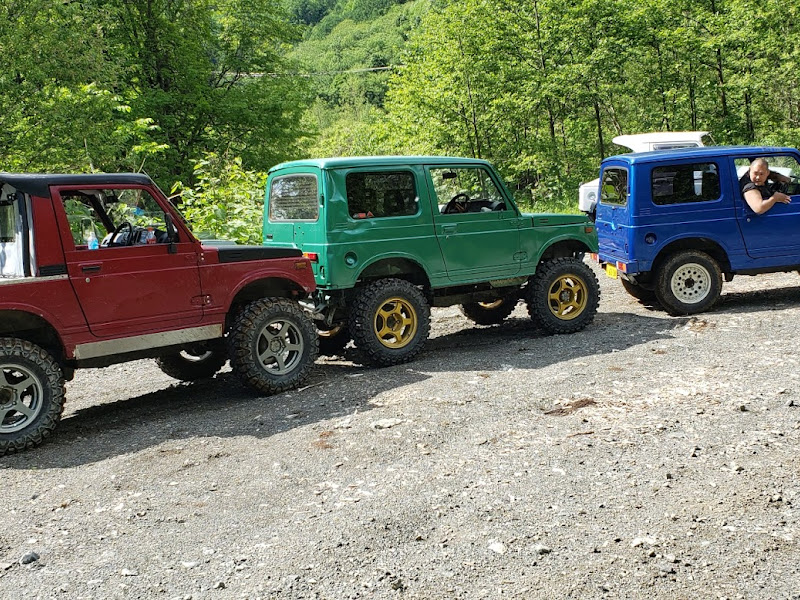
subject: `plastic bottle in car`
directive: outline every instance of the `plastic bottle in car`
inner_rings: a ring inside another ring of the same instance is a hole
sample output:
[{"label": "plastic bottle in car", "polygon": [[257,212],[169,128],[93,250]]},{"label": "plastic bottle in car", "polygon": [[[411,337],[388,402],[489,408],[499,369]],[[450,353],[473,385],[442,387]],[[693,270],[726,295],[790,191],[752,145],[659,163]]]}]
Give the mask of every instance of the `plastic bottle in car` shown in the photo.
[{"label": "plastic bottle in car", "polygon": [[99,242],[97,237],[93,229],[90,229],[85,238],[87,249],[92,250],[97,250],[99,247]]},{"label": "plastic bottle in car", "polygon": [[155,232],[153,227],[147,227],[145,235],[145,244],[153,244],[157,243]]}]

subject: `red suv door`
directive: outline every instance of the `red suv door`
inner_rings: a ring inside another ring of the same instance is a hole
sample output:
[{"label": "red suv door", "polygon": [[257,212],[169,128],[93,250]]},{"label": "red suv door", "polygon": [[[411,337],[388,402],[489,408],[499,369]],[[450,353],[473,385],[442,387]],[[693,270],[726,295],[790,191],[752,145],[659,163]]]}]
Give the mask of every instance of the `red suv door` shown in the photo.
[{"label": "red suv door", "polygon": [[[200,245],[186,231],[178,231],[179,240],[172,246],[167,243],[165,210],[145,188],[121,187],[117,189],[98,189],[72,186],[53,189],[53,199],[60,199],[64,212],[58,219],[70,229],[70,236],[63,236],[69,276],[91,331],[99,337],[129,336],[161,330],[174,330],[201,321],[203,306],[198,265],[201,251]],[[97,249],[89,249],[94,239],[101,240]],[[147,243],[147,233],[152,228],[151,243]],[[118,235],[111,239],[118,226]]]}]

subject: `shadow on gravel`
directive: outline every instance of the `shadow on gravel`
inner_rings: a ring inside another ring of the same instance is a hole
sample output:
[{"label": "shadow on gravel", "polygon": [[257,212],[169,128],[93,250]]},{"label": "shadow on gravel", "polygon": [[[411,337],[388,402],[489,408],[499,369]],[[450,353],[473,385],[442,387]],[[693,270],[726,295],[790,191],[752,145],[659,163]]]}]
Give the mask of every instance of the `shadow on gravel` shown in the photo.
[{"label": "shadow on gravel", "polygon": [[[546,335],[527,318],[511,318],[498,325],[487,327],[476,326],[430,339],[423,353],[412,363],[378,371],[384,373],[406,368],[424,372],[483,371],[499,371],[514,368],[526,369],[539,368],[582,357],[610,353],[654,341],[673,337],[671,331],[685,326],[690,317],[671,318],[665,314],[660,318],[631,314],[598,313],[593,323],[584,331],[566,335]],[[347,348],[345,359],[357,362],[358,356],[353,348]]]},{"label": "shadow on gravel", "polygon": [[[723,292],[718,302],[709,313],[747,313],[796,306],[800,307],[800,287],[771,288],[738,292],[726,292],[723,286]],[[654,301],[638,301],[639,304],[649,311],[663,314],[669,319],[661,305]]]},{"label": "shadow on gravel", "polygon": [[785,287],[783,288],[764,289],[742,292],[725,293],[723,287],[723,294],[719,302],[715,307],[715,312],[745,313],[791,307],[800,307],[800,287]]},{"label": "shadow on gravel", "polygon": [[[231,372],[221,373],[215,379],[189,384],[176,384],[162,390],[81,409],[63,419],[49,439],[41,446],[19,454],[4,457],[2,467],[16,469],[69,468],[135,452],[169,441],[198,437],[227,437],[250,436],[261,439],[316,422],[345,417],[357,410],[360,414],[375,408],[369,401],[384,391],[426,379],[426,375],[395,367],[391,377],[380,376],[381,371],[372,373],[351,365],[319,364],[305,387],[273,396],[258,396],[242,385]],[[126,390],[119,390],[119,396],[125,397]]]},{"label": "shadow on gravel", "polygon": [[[297,427],[368,411],[375,407],[372,402],[377,395],[430,378],[427,373],[535,369],[588,356],[611,353],[673,336],[672,330],[685,326],[689,318],[654,317],[617,313],[599,313],[592,325],[582,332],[568,335],[544,335],[528,318],[512,318],[501,324],[489,327],[474,326],[430,339],[425,350],[414,362],[382,369],[360,367],[355,349],[349,348],[341,358],[319,361],[306,387],[269,397],[255,395],[230,372],[220,374],[215,379],[189,384],[177,384],[143,395],[125,398],[130,392],[126,387],[111,392],[112,396],[124,398],[81,409],[64,418],[50,439],[42,446],[20,454],[4,457],[2,467],[16,469],[67,468],[140,451],[167,441],[201,437],[228,437],[249,436],[264,439]],[[98,375],[97,388],[116,384]],[[136,382],[115,382],[132,386]]]}]

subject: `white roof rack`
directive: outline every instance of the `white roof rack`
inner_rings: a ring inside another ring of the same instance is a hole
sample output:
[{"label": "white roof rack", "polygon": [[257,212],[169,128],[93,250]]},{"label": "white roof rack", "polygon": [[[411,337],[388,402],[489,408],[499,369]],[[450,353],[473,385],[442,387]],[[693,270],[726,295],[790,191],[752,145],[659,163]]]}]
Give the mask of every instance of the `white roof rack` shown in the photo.
[{"label": "white roof rack", "polygon": [[615,136],[612,143],[630,148],[633,152],[641,152],[660,149],[659,146],[674,147],[673,144],[679,144],[684,147],[689,146],[703,146],[702,138],[710,132],[707,131],[686,131],[682,132],[658,132]]}]

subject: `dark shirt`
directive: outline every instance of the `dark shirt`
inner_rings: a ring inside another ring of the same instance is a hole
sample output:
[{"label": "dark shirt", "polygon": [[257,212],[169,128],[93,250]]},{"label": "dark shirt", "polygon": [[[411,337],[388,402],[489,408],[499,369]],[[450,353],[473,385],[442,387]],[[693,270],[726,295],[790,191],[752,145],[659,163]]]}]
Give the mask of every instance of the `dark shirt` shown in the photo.
[{"label": "dark shirt", "polygon": [[770,198],[774,193],[769,189],[767,185],[763,185],[759,186],[752,182],[747,182],[742,189],[743,194],[751,190],[755,189],[759,191],[763,200]]}]

